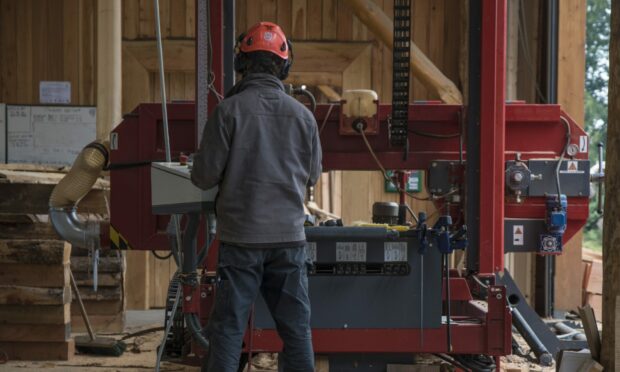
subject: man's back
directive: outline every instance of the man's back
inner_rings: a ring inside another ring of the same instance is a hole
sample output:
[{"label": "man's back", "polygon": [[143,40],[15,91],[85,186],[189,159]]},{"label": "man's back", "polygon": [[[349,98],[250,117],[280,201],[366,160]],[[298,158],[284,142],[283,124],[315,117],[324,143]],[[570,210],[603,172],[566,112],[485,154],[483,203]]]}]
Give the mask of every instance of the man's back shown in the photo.
[{"label": "man's back", "polygon": [[303,223],[304,219],[303,204],[306,186],[316,183],[321,170],[320,145],[316,123],[311,113],[300,103],[285,93],[281,81],[270,74],[249,74],[233,90],[232,95],[220,103],[207,124],[200,151],[195,158],[192,176],[195,183],[205,189],[220,184],[220,192],[217,199],[218,231],[222,241],[245,245],[262,245],[274,243],[289,243],[305,241]]}]

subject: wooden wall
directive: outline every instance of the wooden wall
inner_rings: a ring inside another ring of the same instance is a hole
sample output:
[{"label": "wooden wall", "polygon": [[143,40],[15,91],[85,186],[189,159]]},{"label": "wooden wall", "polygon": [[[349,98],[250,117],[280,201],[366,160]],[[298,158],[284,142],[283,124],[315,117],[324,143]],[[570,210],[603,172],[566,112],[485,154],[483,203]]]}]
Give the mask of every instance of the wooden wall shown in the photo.
[{"label": "wooden wall", "polygon": [[39,81],[70,81],[72,90],[71,103],[81,105],[95,105],[96,79],[96,0],[0,0],[0,103],[39,104]]}]

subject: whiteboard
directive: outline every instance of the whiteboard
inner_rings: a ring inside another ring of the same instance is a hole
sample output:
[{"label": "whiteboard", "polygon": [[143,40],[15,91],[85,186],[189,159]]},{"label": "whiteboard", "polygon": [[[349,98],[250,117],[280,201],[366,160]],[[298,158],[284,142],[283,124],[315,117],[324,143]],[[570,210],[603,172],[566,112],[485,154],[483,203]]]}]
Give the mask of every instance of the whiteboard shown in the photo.
[{"label": "whiteboard", "polygon": [[7,129],[7,162],[67,165],[71,165],[84,146],[96,139],[96,107],[39,106],[6,105]]},{"label": "whiteboard", "polygon": [[6,105],[1,103],[0,104],[0,163],[6,163],[6,120],[5,122],[6,114]]}]

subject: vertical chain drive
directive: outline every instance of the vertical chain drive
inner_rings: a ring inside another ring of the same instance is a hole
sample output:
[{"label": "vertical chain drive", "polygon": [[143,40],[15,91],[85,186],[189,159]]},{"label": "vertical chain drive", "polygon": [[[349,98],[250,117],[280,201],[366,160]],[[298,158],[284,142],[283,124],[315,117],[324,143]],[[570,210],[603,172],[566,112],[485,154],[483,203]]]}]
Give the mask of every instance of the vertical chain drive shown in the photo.
[{"label": "vertical chain drive", "polygon": [[393,84],[392,107],[392,117],[390,129],[390,141],[393,146],[406,146],[408,135],[408,118],[410,75],[410,51],[411,29],[411,0],[394,0],[394,23],[393,50]]}]

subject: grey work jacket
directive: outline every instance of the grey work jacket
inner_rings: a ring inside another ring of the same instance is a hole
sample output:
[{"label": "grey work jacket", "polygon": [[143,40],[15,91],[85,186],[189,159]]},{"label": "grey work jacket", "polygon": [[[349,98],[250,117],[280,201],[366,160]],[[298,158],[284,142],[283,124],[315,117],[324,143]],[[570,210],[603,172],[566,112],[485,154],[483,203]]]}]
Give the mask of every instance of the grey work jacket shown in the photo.
[{"label": "grey work jacket", "polygon": [[219,240],[232,244],[264,246],[305,241],[304,224],[305,219],[303,206],[306,187],[316,183],[321,173],[321,149],[316,121],[311,112],[299,102],[285,93],[282,81],[269,74],[249,74],[235,86],[224,100],[215,108],[206,125],[199,150],[195,156],[192,172],[192,182],[203,190],[219,185],[216,206]]}]

